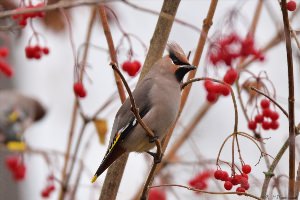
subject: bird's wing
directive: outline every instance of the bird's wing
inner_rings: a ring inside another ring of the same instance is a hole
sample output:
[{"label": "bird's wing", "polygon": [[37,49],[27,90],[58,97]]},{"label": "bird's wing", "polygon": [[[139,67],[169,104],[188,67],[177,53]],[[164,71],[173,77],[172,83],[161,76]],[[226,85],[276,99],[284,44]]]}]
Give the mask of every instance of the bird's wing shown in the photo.
[{"label": "bird's wing", "polygon": [[[110,139],[110,144],[106,154],[110,154],[109,153],[119,141],[123,141],[132,131],[136,126],[138,124],[137,120],[131,110],[131,103],[129,98],[126,99],[126,100],[120,108],[117,114],[113,125],[111,138]],[[149,92],[151,89],[153,85],[153,80],[150,78],[142,80],[140,84],[138,84],[136,88],[132,93],[134,98],[141,117],[142,118],[148,113],[152,106],[151,107],[151,102],[149,96]]]},{"label": "bird's wing", "polygon": [[[129,99],[127,98],[123,104],[120,108],[115,118],[111,136],[109,146],[103,159],[92,180],[93,183],[97,178],[99,176],[119,157],[127,151],[119,144],[134,130],[138,122],[135,117],[131,111],[131,104]],[[145,79],[139,84],[133,92],[133,96],[136,102],[137,107],[138,107],[140,115],[142,119],[151,109],[151,104],[150,100],[148,96],[150,90],[153,85],[153,81],[150,79]]]}]

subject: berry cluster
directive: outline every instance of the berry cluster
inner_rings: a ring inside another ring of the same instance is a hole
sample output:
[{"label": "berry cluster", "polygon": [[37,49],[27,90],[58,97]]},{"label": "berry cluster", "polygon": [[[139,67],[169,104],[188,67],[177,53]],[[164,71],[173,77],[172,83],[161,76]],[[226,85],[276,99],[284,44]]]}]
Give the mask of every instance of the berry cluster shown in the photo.
[{"label": "berry cluster", "polygon": [[249,121],[248,124],[248,128],[251,130],[256,130],[257,126],[257,124],[261,124],[262,129],[264,130],[268,130],[272,129],[275,130],[279,128],[279,121],[278,123],[279,116],[278,112],[271,110],[270,105],[270,101],[267,99],[262,99],[260,103],[260,104],[262,110],[262,114],[258,113],[257,114],[254,118],[254,120]]},{"label": "berry cluster", "polygon": [[[21,27],[25,27],[27,24],[27,19],[35,18],[38,17],[42,18],[46,15],[45,14],[44,12],[35,12],[31,13],[27,13],[18,15],[13,15],[12,17],[13,19],[18,21],[18,23]],[[45,5],[44,3],[40,3],[36,5],[31,5],[23,7],[16,9],[16,11],[20,11],[32,8],[37,8],[44,7]]]},{"label": "berry cluster", "polygon": [[226,85],[218,83],[214,83],[214,82],[209,80],[205,80],[204,82],[204,86],[207,92],[207,94],[206,98],[208,102],[212,103],[216,102],[218,98],[220,95],[227,96],[230,94],[230,89]]},{"label": "berry cluster", "polygon": [[290,1],[286,3],[286,6],[287,10],[291,11],[295,11],[297,6],[295,1],[294,0],[290,0]]},{"label": "berry cluster", "polygon": [[48,198],[53,191],[55,191],[55,185],[53,183],[54,178],[51,174],[49,177],[48,175],[47,183],[46,187],[41,191],[41,196],[44,198]]},{"label": "berry cluster", "polygon": [[227,172],[222,170],[216,170],[214,173],[214,177],[218,180],[224,181],[224,187],[226,190],[230,190],[234,187],[232,186],[239,186],[236,188],[236,192],[243,193],[247,191],[250,187],[248,180],[248,175],[251,171],[251,166],[246,164],[242,166],[242,172],[244,172],[240,174],[236,174],[230,177],[229,176]]},{"label": "berry cluster", "polygon": [[14,73],[14,72],[11,67],[4,59],[8,57],[9,53],[9,49],[5,47],[0,47],[0,72],[2,72],[5,76],[10,77],[12,77]]},{"label": "berry cluster", "polygon": [[82,82],[75,82],[73,86],[73,89],[76,96],[82,98],[86,97],[87,93]]},{"label": "berry cluster", "polygon": [[136,76],[139,71],[141,67],[141,63],[139,61],[135,60],[133,61],[126,61],[122,64],[122,68],[126,73],[127,71],[128,75],[133,77]]},{"label": "berry cluster", "polygon": [[192,187],[196,189],[203,190],[207,189],[208,186],[207,182],[208,180],[212,175],[213,174],[212,171],[202,171],[204,172],[200,172],[197,176],[190,180],[188,184]]},{"label": "berry cluster", "polygon": [[148,200],[166,200],[166,194],[163,190],[156,188],[151,188],[149,191],[149,193]]},{"label": "berry cluster", "polygon": [[42,55],[48,55],[50,51],[48,47],[42,47],[38,45],[34,45],[36,46],[27,46],[25,49],[25,53],[27,58],[30,59],[41,59]]},{"label": "berry cluster", "polygon": [[245,39],[241,39],[240,37],[233,33],[217,41],[215,45],[217,47],[210,51],[209,55],[209,59],[212,64],[216,65],[220,63],[224,63],[228,66],[232,66],[232,62],[236,59],[240,57],[244,58],[250,56],[255,56],[253,57],[260,60],[264,60],[264,57],[260,51],[255,48],[254,44],[254,40],[252,36],[248,35]]},{"label": "berry cluster", "polygon": [[13,179],[17,181],[20,181],[24,179],[26,174],[26,167],[23,162],[20,162],[20,158],[17,156],[8,156],[7,158],[6,156],[5,162],[8,169],[9,169],[13,176]]}]

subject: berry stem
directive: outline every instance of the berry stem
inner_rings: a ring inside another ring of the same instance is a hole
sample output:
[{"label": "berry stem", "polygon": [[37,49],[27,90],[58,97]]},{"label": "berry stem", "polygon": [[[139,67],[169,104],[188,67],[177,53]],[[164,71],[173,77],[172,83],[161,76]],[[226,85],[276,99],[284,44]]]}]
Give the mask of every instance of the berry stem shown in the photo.
[{"label": "berry stem", "polygon": [[278,102],[277,104],[277,101],[273,99],[273,98],[266,94],[262,91],[254,87],[250,87],[250,89],[266,97],[267,98],[278,107],[287,118],[289,117],[288,113],[284,109]]}]

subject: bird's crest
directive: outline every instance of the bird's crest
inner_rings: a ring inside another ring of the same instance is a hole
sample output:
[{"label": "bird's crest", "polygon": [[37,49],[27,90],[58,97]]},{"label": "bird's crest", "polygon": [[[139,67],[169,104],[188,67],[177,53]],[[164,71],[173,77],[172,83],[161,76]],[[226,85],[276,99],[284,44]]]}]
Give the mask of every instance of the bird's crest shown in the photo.
[{"label": "bird's crest", "polygon": [[171,42],[167,44],[167,49],[169,53],[169,56],[175,65],[189,65],[189,62],[184,52],[180,46],[176,43],[175,42]]}]

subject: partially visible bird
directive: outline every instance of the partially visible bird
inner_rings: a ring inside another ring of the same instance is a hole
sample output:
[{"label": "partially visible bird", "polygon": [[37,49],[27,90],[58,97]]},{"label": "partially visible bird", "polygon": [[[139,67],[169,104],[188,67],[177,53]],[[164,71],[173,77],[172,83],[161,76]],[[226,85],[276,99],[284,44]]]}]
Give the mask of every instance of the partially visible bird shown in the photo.
[{"label": "partially visible bird", "polygon": [[[132,93],[141,117],[144,122],[153,132],[158,139],[162,139],[170,126],[174,123],[179,110],[180,99],[181,95],[181,88],[180,86],[185,75],[188,71],[196,69],[189,62],[181,47],[175,43],[171,43],[167,45],[169,54],[158,60],[152,67],[146,76],[138,84]],[[150,141],[144,130],[138,122],[131,110],[130,98],[127,98],[116,114],[112,130],[108,149],[101,163],[92,180],[93,182],[116,160],[123,154],[126,152],[146,152],[155,146],[155,143]]]},{"label": "partially visible bird", "polygon": [[19,141],[22,134],[28,126],[37,121],[43,118],[46,113],[45,109],[40,102],[30,97],[25,96],[16,91],[10,90],[0,90],[0,142],[8,142],[13,140]]}]

